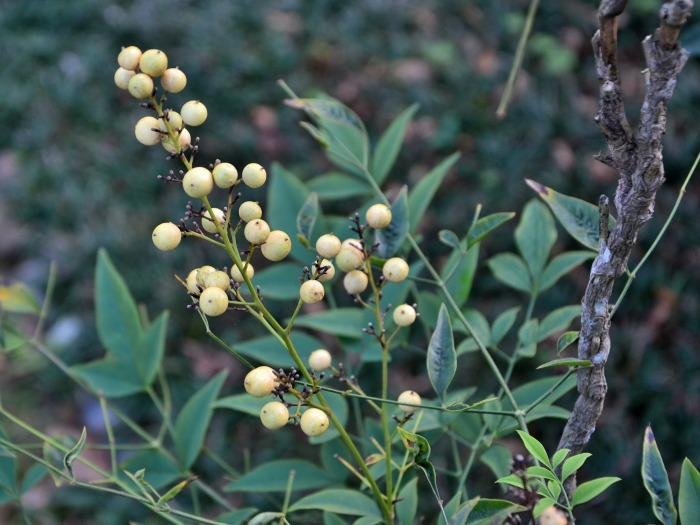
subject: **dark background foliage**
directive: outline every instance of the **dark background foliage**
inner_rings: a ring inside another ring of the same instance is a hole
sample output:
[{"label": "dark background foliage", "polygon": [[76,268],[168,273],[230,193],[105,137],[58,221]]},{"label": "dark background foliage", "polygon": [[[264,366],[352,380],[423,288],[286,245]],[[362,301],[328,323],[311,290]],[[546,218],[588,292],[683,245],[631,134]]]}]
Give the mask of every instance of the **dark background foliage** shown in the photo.
[{"label": "dark background foliage", "polygon": [[[604,145],[592,121],[598,95],[589,42],[595,27],[595,1],[545,2],[540,11],[508,116],[500,122],[494,115],[529,3],[512,0],[378,0],[305,2],[301,0],[151,0],[112,2],[105,0],[6,0],[0,8],[0,47],[2,51],[0,111],[0,278],[5,284],[19,279],[42,291],[50,260],[59,266],[48,340],[70,364],[100,356],[92,319],[92,279],[97,247],[106,247],[134,293],[153,315],[166,307],[173,310],[167,364],[180,399],[223,366],[232,366],[229,388],[237,385],[242,371],[205,342],[199,318],[190,314],[172,275],[204,264],[200,250],[184,249],[165,254],[154,251],[149,239],[154,224],[179,217],[185,198],[155,180],[168,169],[162,149],[146,149],[134,140],[132,128],[142,109],[111,80],[122,45],[160,48],[188,74],[187,97],[206,101],[211,117],[201,129],[203,160],[225,159],[239,166],[255,160],[269,166],[274,160],[309,179],[330,170],[319,147],[297,126],[299,115],[283,105],[284,94],[275,81],[282,78],[300,95],[325,92],[345,102],[363,118],[374,138],[403,109],[416,101],[421,106],[387,190],[413,183],[453,150],[463,154],[422,223],[423,245],[437,260],[447,254],[436,233],[445,227],[462,234],[476,204],[483,204],[485,213],[520,210],[533,195],[522,181],[527,177],[594,203],[601,193],[613,195],[616,176],[591,157]],[[697,438],[700,394],[698,339],[700,335],[698,193],[693,183],[673,224],[614,319],[607,407],[588,449],[594,453],[582,476],[618,475],[624,480],[579,514],[584,523],[641,523],[652,519],[639,475],[642,431],[650,421],[675,481],[682,457],[700,462]],[[96,419],[94,404],[65,383],[61,374],[33,354],[0,355],[3,396],[10,396],[16,411],[33,421],[49,420],[56,429],[77,428]],[[698,148],[700,26],[693,22],[681,38],[695,53],[680,78],[670,109],[665,155],[668,182],[660,192],[655,216],[640,235],[637,259],[655,238]],[[655,28],[659,1],[632,1],[620,23],[620,60],[628,110],[633,121],[643,97],[641,39]],[[130,503],[111,500],[107,509],[93,495],[67,489],[40,494],[36,511],[45,523],[123,523]],[[524,299],[499,286],[483,266],[470,302],[490,317]],[[214,422],[214,442],[232,464],[241,465],[241,452],[259,440],[248,426]],[[577,272],[541,299],[540,311],[579,301],[586,272]],[[290,445],[280,437],[267,437],[251,451],[257,461],[282,456]],[[484,245],[482,259],[512,246],[512,227],[502,230]],[[555,447],[561,425],[549,422],[532,428],[550,449]],[[515,385],[532,375],[529,365],[516,369]],[[235,328],[244,339],[256,330],[241,321]],[[562,231],[556,250],[574,247]],[[496,495],[494,487],[474,485],[486,495]],[[478,381],[483,374],[477,368],[464,374]],[[3,522],[14,519],[9,509]]]}]

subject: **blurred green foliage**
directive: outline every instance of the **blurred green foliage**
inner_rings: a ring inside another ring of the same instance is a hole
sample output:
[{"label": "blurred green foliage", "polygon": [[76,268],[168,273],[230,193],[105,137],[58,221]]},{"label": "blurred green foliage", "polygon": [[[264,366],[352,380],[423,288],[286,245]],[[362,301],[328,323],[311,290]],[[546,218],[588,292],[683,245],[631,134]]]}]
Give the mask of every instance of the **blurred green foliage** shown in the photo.
[{"label": "blurred green foliage", "polygon": [[[167,306],[172,312],[168,368],[182,379],[173,391],[179,403],[228,361],[203,343],[200,320],[189,313],[173,276],[205,263],[199,250],[156,253],[149,240],[151,229],[161,221],[177,219],[186,199],[154,178],[169,169],[159,148],[146,149],[134,140],[132,127],[141,113],[136,102],[112,84],[117,54],[122,45],[162,48],[188,75],[187,97],[204,100],[211,110],[208,122],[196,132],[202,136],[201,161],[210,162],[218,157],[239,166],[255,160],[269,166],[274,160],[309,179],[331,170],[320,150],[297,125],[298,114],[283,105],[284,94],[275,81],[282,78],[300,95],[326,91],[358,112],[374,137],[401,111],[415,102],[421,105],[389,185],[415,184],[437,161],[456,150],[463,154],[421,225],[424,246],[435,259],[448,253],[435,233],[446,227],[462,235],[474,207],[481,202],[486,212],[519,211],[532,195],[522,180],[527,176],[561,192],[595,202],[600,193],[613,194],[615,175],[591,158],[604,145],[593,123],[598,90],[588,42],[595,28],[595,1],[575,0],[542,4],[508,117],[498,122],[494,114],[529,2],[512,0],[363,0],[358,2],[285,0],[143,0],[112,2],[105,0],[4,0],[1,10],[0,127],[0,279],[20,279],[41,290],[49,260],[58,261],[59,282],[51,321],[61,328],[49,333],[68,363],[84,362],[102,355],[93,329],[92,278],[97,249],[105,246],[135,295],[154,314]],[[638,478],[642,429],[651,420],[669,465],[700,455],[697,439],[700,391],[698,344],[700,308],[698,192],[694,183],[657,253],[640,275],[614,321],[607,408],[591,443],[590,476],[613,473],[623,478],[602,502],[581,510],[582,523],[604,523],[611,514],[619,524],[649,521],[649,510]],[[669,111],[665,156],[668,182],[659,195],[655,218],[642,230],[639,253],[652,242],[698,149],[700,27],[695,23],[683,32],[694,55],[679,80]],[[60,374],[46,365],[40,385],[34,379],[41,365],[24,356],[10,356],[0,367],[5,383],[23,394],[14,401],[23,412],[60,413],[63,424],[80,426],[90,418],[91,405],[64,386]],[[621,68],[629,113],[633,121],[643,97],[641,39],[656,27],[657,0],[631,2],[620,26]],[[58,490],[46,504],[45,523],[122,523],[129,503],[110,500],[108,507],[92,494]],[[277,437],[261,436],[243,426],[228,428],[214,424],[222,454],[238,468],[244,464],[225,449],[235,436],[240,451],[254,446],[258,461],[284,456],[285,443]],[[474,303],[489,319],[515,304],[515,298],[483,268],[472,295]],[[580,300],[586,276],[578,272],[566,286],[549,290],[538,307],[544,311]],[[502,231],[484,245],[487,255],[509,247],[513,236]],[[543,442],[553,448],[561,428],[536,428]],[[242,340],[257,332],[243,321],[234,328]],[[462,373],[478,384],[480,364],[475,358],[474,369]],[[574,246],[562,232],[555,251]],[[238,382],[241,371],[234,370],[230,381]],[[516,369],[523,378],[532,370]]]}]

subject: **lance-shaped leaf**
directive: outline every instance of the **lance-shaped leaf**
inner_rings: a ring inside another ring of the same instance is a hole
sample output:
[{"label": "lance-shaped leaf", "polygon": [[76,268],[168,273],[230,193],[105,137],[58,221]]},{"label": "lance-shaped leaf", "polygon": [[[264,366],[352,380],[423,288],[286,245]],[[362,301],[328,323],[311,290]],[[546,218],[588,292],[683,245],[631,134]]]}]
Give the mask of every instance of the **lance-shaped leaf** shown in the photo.
[{"label": "lance-shaped leaf", "polygon": [[409,224],[409,215],[407,201],[407,188],[405,185],[401,190],[391,206],[392,219],[390,224],[386,228],[375,230],[375,236],[376,240],[379,244],[377,251],[377,255],[382,258],[387,259],[393,256],[400,247],[408,234]]},{"label": "lance-shaped leaf", "polygon": [[85,445],[86,441],[86,427],[83,427],[81,435],[78,441],[73,448],[70,449],[65,455],[63,461],[64,465],[66,469],[69,473],[72,480],[75,480],[72,465],[75,460],[79,455],[83,449]]},{"label": "lance-shaped leaf", "polygon": [[446,158],[421,178],[419,182],[413,187],[408,196],[408,206],[410,218],[410,230],[413,232],[420,221],[448,171],[460,157],[460,153],[455,153]]},{"label": "lance-shaped leaf", "polygon": [[300,241],[306,248],[309,248],[309,241],[319,212],[318,195],[313,191],[306,200],[304,204],[299,211],[296,218],[297,234]]},{"label": "lance-shaped leaf", "polygon": [[440,398],[441,402],[444,402],[444,396],[453,378],[456,371],[456,354],[453,333],[448,311],[446,306],[442,303],[438,316],[436,326],[430,341],[427,354],[427,368],[430,381],[433,388]]},{"label": "lance-shaped leaf", "polygon": [[16,283],[9,286],[0,286],[0,309],[7,312],[29,314],[40,314],[41,306],[38,300],[32,291],[25,285],[21,283]]},{"label": "lance-shaped leaf", "polygon": [[501,212],[499,213],[495,213],[479,219],[471,226],[467,236],[467,250],[475,244],[483,239],[496,229],[517,215],[513,212]]},{"label": "lance-shaped leaf", "polygon": [[678,507],[679,505],[679,514],[681,525],[689,525],[696,522],[700,514],[700,473],[692,464],[688,458],[685,458],[682,465],[680,481]]},{"label": "lance-shaped leaf", "polygon": [[386,178],[394,164],[401,147],[407,127],[418,108],[418,104],[413,104],[399,115],[391,124],[382,135],[377,144],[370,163],[370,171],[377,184],[381,184]]},{"label": "lance-shaped leaf", "polygon": [[673,501],[673,497],[667,473],[650,425],[645,432],[643,448],[642,469],[642,476],[645,487],[651,496],[654,515],[665,525],[674,525],[677,520],[677,512]]},{"label": "lance-shaped leaf", "polygon": [[424,473],[434,495],[441,507],[442,507],[437,485],[435,468],[429,460],[431,449],[428,441],[423,436],[409,432],[401,427],[397,427],[402,441],[407,450],[413,455],[415,465],[419,467]]},{"label": "lance-shaped leaf", "polygon": [[527,265],[534,283],[541,283],[542,275],[552,247],[557,237],[556,227],[551,215],[545,206],[535,200],[531,200],[525,207],[518,225],[515,231],[515,239],[520,253]]}]

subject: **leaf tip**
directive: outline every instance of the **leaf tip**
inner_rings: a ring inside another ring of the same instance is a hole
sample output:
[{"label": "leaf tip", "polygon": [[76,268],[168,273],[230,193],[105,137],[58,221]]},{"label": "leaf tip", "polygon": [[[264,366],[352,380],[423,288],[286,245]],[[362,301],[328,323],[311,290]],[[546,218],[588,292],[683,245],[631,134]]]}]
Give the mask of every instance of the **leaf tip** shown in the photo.
[{"label": "leaf tip", "polygon": [[549,188],[545,186],[540,183],[530,179],[525,179],[526,184],[532,189],[539,195],[544,198],[549,196]]}]

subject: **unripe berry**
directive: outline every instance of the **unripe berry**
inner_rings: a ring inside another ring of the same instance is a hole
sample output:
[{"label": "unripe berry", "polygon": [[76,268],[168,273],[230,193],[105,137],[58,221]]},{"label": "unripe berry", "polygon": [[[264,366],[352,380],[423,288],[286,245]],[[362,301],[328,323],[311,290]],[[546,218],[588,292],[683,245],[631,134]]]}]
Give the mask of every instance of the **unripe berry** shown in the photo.
[{"label": "unripe berry", "polygon": [[301,285],[300,290],[300,297],[303,302],[309,304],[314,304],[323,300],[325,292],[322,283],[317,280],[308,280]]},{"label": "unripe berry", "polygon": [[262,209],[257,202],[250,201],[246,201],[241,204],[239,208],[239,216],[243,221],[248,222],[258,219],[262,218]]},{"label": "unripe berry", "polygon": [[368,209],[366,213],[366,220],[369,226],[376,229],[380,229],[384,228],[390,224],[392,218],[392,214],[390,208],[384,204],[375,204]]},{"label": "unripe berry", "polygon": [[270,228],[267,222],[261,219],[257,219],[248,223],[247,223],[244,229],[244,236],[249,243],[258,245],[264,243],[270,235]]},{"label": "unripe berry", "polygon": [[261,247],[262,254],[267,260],[275,262],[280,261],[287,257],[290,252],[292,247],[292,243],[288,235],[283,230],[276,230],[271,231],[265,242]]},{"label": "unripe berry", "polygon": [[163,75],[167,68],[168,64],[168,60],[166,54],[162,51],[158,49],[150,49],[142,53],[139,62],[139,69],[144,73],[152,77],[159,77]]},{"label": "unripe berry", "polygon": [[332,234],[324,234],[317,239],[316,246],[316,252],[322,257],[330,259],[337,256],[341,249],[341,242],[339,238]]},{"label": "unripe berry", "polygon": [[205,288],[216,287],[221,289],[225,291],[230,287],[230,279],[229,275],[225,271],[217,270],[206,275],[204,282],[205,282]]},{"label": "unripe berry", "polygon": [[402,282],[408,276],[409,270],[409,265],[404,259],[397,257],[388,259],[382,268],[383,275],[386,280],[393,283]]},{"label": "unripe berry", "polygon": [[238,173],[236,168],[231,164],[227,162],[221,162],[214,167],[212,172],[216,186],[220,188],[229,188],[234,185],[238,178]]},{"label": "unripe berry", "polygon": [[259,398],[264,397],[271,394],[278,380],[277,376],[274,373],[273,369],[268,366],[260,366],[250,371],[246,376],[244,380],[244,387],[247,392],[254,397]]},{"label": "unripe berry", "polygon": [[415,310],[412,306],[407,304],[403,304],[395,308],[393,315],[393,319],[396,325],[403,327],[411,325],[415,321],[417,314]]},{"label": "unripe berry", "polygon": [[128,87],[128,83],[131,78],[135,75],[135,71],[125,69],[120,66],[115,72],[114,77],[114,81],[117,86],[121,89],[126,90]]},{"label": "unripe berry", "polygon": [[242,178],[244,183],[251,188],[258,188],[264,185],[267,176],[266,171],[260,164],[254,163],[250,163],[245,166],[242,172]]},{"label": "unripe berry", "polygon": [[186,75],[178,68],[169,68],[165,70],[161,79],[161,84],[166,92],[177,93],[183,90],[187,83]]},{"label": "unripe berry", "polygon": [[363,263],[363,256],[361,252],[355,248],[349,247],[342,248],[336,257],[335,260],[336,265],[344,272],[348,272],[360,267]]},{"label": "unripe berry", "polygon": [[196,279],[197,284],[202,288],[206,288],[206,277],[210,274],[217,270],[214,267],[207,265],[201,267],[197,270]]},{"label": "unripe berry", "polygon": [[325,370],[331,366],[332,358],[331,354],[325,349],[318,349],[311,352],[311,353],[308,359],[309,367],[316,371],[321,371]]},{"label": "unripe berry", "polygon": [[200,198],[209,194],[213,188],[213,178],[211,172],[207,169],[203,167],[195,167],[188,171],[183,178],[182,183],[185,193],[191,197],[196,198]]},{"label": "unripe berry", "polygon": [[161,140],[161,134],[157,131],[153,131],[158,129],[158,122],[153,116],[145,116],[140,119],[135,126],[134,130],[135,136],[139,142],[145,145],[150,146],[158,144]]},{"label": "unripe berry", "polygon": [[[200,296],[199,303],[199,307],[204,314],[208,316],[218,316],[224,313],[228,308],[229,302],[229,298],[226,292],[222,288],[215,286],[204,288]],[[208,276],[209,278],[213,273]]]},{"label": "unripe berry", "polygon": [[168,132],[168,128],[166,125],[166,119],[168,124],[170,127],[170,129],[176,132],[182,129],[183,123],[181,115],[177,111],[169,110],[165,116],[158,119],[158,128],[162,131],[166,133]]},{"label": "unripe berry", "polygon": [[153,243],[159,250],[166,251],[172,250],[178,246],[182,238],[182,235],[179,227],[172,223],[161,223],[153,230],[152,237]]},{"label": "unripe berry", "polygon": [[[397,400],[399,403],[406,403],[418,405],[421,403],[421,398],[419,394],[414,391],[405,391],[400,394]],[[398,406],[403,412],[410,413],[416,412],[420,407],[401,404]]]},{"label": "unripe berry", "polygon": [[178,153],[182,150],[187,150],[189,146],[190,138],[189,132],[185,128],[178,134],[176,134],[177,139],[176,144],[178,145],[174,145],[172,140],[168,135],[163,135],[161,139],[161,144],[165,150],[171,153]]},{"label": "unripe berry", "polygon": [[300,422],[302,431],[307,435],[313,437],[322,435],[328,429],[329,423],[328,416],[322,410],[315,408],[309,408],[302,414]]},{"label": "unripe berry", "polygon": [[200,290],[197,286],[197,275],[199,268],[191,270],[187,277],[186,282],[187,288],[189,292],[196,295],[200,294]]},{"label": "unripe berry", "polygon": [[314,278],[323,283],[330,281],[334,277],[335,273],[335,268],[333,264],[327,259],[322,259],[319,264],[319,269],[325,267],[329,267],[325,271],[325,273],[319,274]]},{"label": "unripe berry", "polygon": [[[239,283],[243,283],[245,281],[242,274],[238,268],[234,265],[230,270],[231,276],[235,282]],[[254,268],[249,262],[246,268],[246,274],[250,280],[254,275]]]},{"label": "unripe berry", "polygon": [[[216,223],[212,220],[208,210],[203,213],[203,216],[201,222],[203,229],[209,233],[216,233],[218,232]],[[212,211],[216,220],[223,226],[226,220],[226,215],[221,209],[217,208],[212,208]]]},{"label": "unripe berry", "polygon": [[180,112],[185,123],[186,124],[192,126],[200,126],[206,119],[208,114],[206,106],[198,100],[192,100],[185,103],[182,107]]},{"label": "unripe berry", "polygon": [[130,78],[127,85],[128,92],[135,98],[140,99],[148,98],[153,93],[154,85],[151,77],[143,73],[137,73]]},{"label": "unripe berry", "polygon": [[263,425],[264,426],[269,429],[274,430],[281,428],[287,424],[289,417],[289,410],[284,404],[278,401],[272,401],[263,406],[260,413],[260,418]]},{"label": "unripe berry", "polygon": [[368,285],[368,276],[363,270],[353,270],[346,274],[343,280],[343,284],[348,294],[355,295],[364,292]]},{"label": "unripe berry", "polygon": [[134,46],[129,46],[122,49],[118,55],[117,59],[120,67],[126,70],[134,71],[138,68],[140,59],[142,55],[141,51],[138,47]]}]

